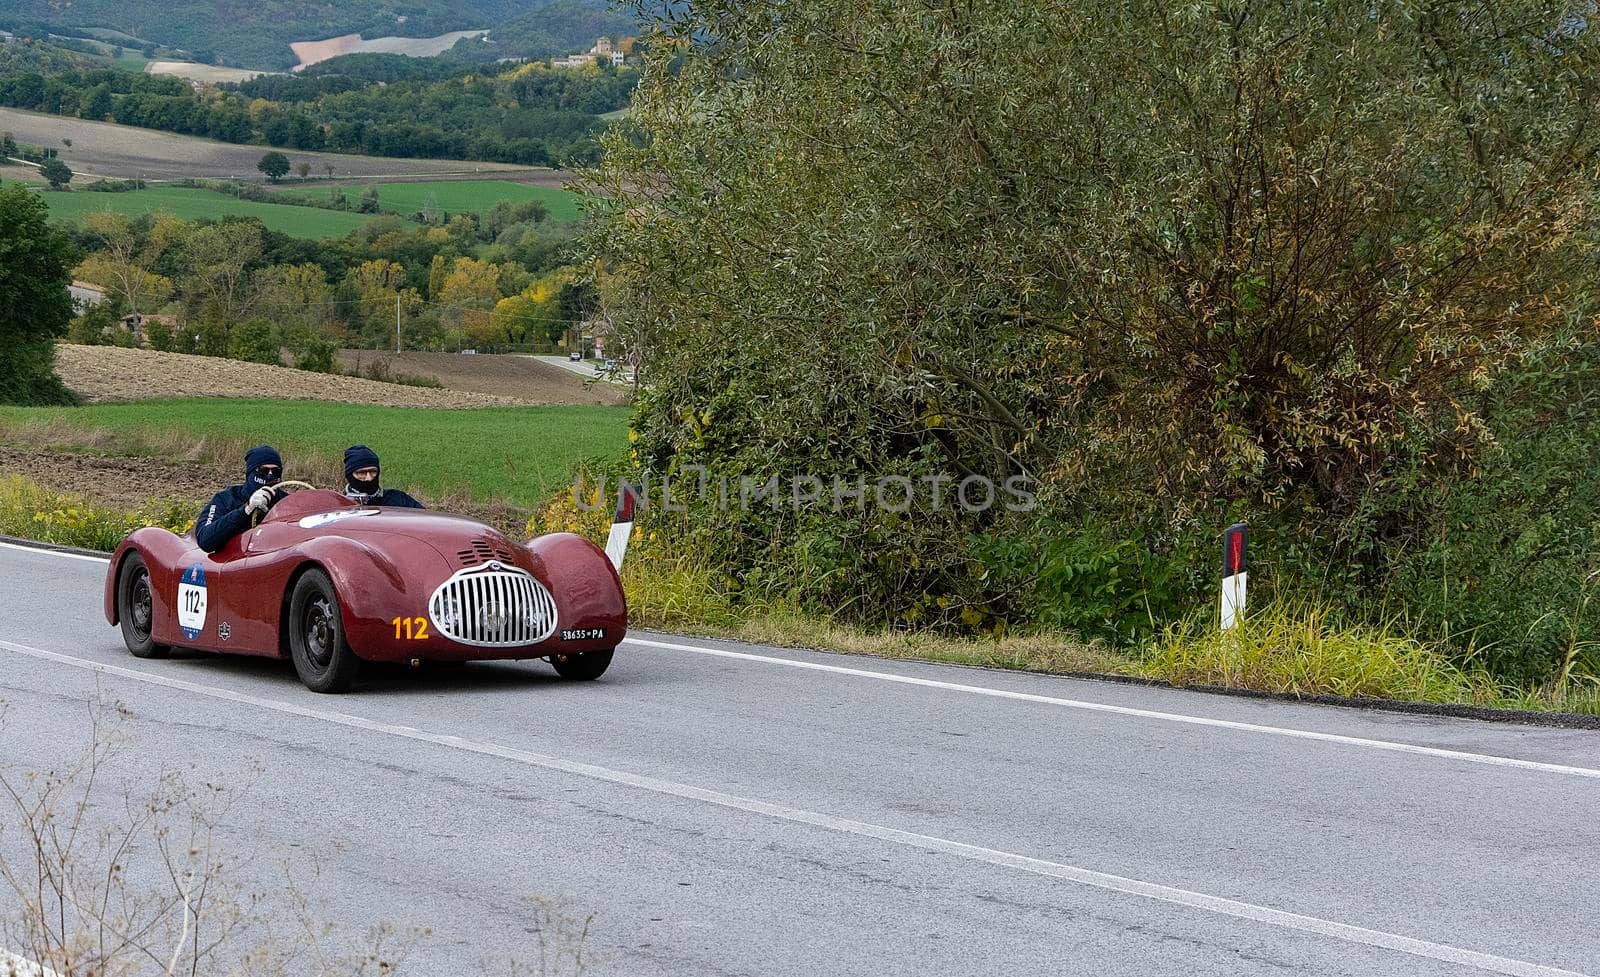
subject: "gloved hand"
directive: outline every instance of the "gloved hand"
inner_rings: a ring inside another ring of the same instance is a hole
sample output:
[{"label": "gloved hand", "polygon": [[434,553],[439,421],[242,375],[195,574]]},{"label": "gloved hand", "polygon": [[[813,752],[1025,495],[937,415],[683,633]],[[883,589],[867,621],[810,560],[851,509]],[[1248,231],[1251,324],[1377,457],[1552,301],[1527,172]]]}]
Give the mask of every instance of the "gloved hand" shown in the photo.
[{"label": "gloved hand", "polygon": [[246,512],[258,515],[265,514],[272,504],[277,491],[272,487],[268,486],[259,489],[251,496],[245,507]]}]

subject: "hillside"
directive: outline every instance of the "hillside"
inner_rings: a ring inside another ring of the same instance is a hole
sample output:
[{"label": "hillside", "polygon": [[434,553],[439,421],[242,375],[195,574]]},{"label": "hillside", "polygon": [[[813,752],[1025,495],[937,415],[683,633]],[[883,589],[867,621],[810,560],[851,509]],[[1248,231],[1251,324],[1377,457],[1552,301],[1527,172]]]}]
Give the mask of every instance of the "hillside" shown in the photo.
[{"label": "hillside", "polygon": [[[19,142],[61,148],[61,157],[77,172],[98,176],[155,180],[194,178],[260,178],[255,166],[264,152],[261,146],[240,145],[101,122],[0,108],[0,131],[11,131]],[[491,163],[414,159],[381,158],[331,153],[292,151],[288,153],[293,163],[308,162],[319,176],[331,165],[338,177],[357,177],[475,175],[484,173],[530,179],[545,177],[550,171]]]},{"label": "hillside", "polygon": [[[0,0],[0,21],[32,22],[58,28],[108,28],[145,40],[191,51],[203,59],[213,54],[221,64],[286,70],[297,62],[289,44],[359,33],[369,38],[382,36],[429,37],[462,30],[491,29],[551,6],[550,0],[334,0],[312,5],[294,0],[174,0],[160,4],[146,0],[80,0],[64,5],[47,0]],[[564,0],[549,30],[558,49],[576,48],[593,42],[592,21],[571,15],[578,10],[607,11],[606,0]]]}]

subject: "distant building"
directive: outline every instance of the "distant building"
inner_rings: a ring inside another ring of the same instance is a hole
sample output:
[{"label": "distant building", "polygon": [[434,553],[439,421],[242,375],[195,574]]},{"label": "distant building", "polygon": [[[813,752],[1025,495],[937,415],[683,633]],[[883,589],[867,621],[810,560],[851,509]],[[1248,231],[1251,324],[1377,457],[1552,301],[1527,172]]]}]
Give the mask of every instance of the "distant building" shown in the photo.
[{"label": "distant building", "polygon": [[123,317],[120,321],[122,327],[128,331],[138,343],[143,344],[147,339],[146,333],[148,325],[155,323],[160,323],[164,325],[171,331],[175,331],[178,323],[176,316],[169,315],[133,313]]},{"label": "distant building", "polygon": [[77,310],[81,312],[91,307],[99,305],[105,302],[107,298],[105,289],[95,284],[82,281],[73,281],[68,287]]},{"label": "distant building", "polygon": [[6,31],[0,31],[0,44],[9,44],[15,41],[16,37],[14,34]]}]

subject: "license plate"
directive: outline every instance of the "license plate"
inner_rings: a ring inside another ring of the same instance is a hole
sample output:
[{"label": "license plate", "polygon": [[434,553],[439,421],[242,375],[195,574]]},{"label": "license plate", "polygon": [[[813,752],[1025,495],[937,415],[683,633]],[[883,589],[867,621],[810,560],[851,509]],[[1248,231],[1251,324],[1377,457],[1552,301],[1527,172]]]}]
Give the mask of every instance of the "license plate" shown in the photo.
[{"label": "license plate", "polygon": [[561,640],[566,641],[599,640],[607,638],[607,632],[605,628],[582,628],[580,629],[563,629],[560,634]]}]

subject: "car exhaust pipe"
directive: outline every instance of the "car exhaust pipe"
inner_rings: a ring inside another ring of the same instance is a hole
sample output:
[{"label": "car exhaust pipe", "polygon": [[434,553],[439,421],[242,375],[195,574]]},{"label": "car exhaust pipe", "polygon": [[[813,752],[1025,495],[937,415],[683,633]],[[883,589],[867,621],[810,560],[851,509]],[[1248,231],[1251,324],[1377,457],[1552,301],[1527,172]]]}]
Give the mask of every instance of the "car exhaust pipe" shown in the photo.
[{"label": "car exhaust pipe", "polygon": [[606,554],[616,571],[620,573],[625,555],[632,532],[637,495],[632,485],[624,481],[619,483],[618,503],[610,529],[605,549]]}]

